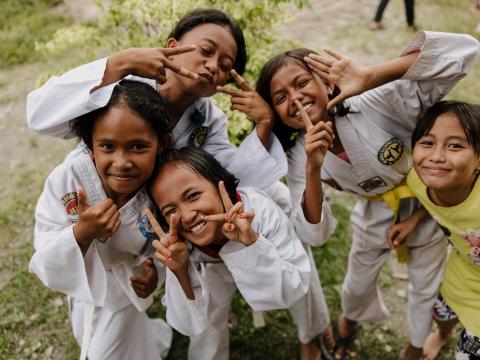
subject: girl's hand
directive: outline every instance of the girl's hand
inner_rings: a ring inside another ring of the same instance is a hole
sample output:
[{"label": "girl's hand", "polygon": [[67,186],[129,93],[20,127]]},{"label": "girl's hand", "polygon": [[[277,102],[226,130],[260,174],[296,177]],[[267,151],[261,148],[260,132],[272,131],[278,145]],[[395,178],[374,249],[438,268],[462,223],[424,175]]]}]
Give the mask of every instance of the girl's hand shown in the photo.
[{"label": "girl's hand", "polygon": [[119,228],[121,224],[120,219],[120,215],[116,206],[110,198],[97,203],[90,207],[87,202],[87,197],[85,191],[82,187],[79,187],[77,191],[78,197],[78,220],[73,229],[74,235],[84,255],[85,254],[92,241],[96,238],[109,237],[113,236]]},{"label": "girl's hand", "polygon": [[423,219],[429,216],[428,212],[422,206],[410,216],[404,220],[398,223],[393,225],[390,229],[387,234],[387,241],[389,245],[392,249],[396,249],[405,241],[407,236],[412,232]]},{"label": "girl's hand", "polygon": [[315,171],[320,169],[324,162],[325,155],[328,149],[332,148],[334,136],[333,130],[331,122],[325,122],[321,121],[315,125],[313,125],[309,117],[302,104],[297,99],[295,102],[299,110],[305,126],[305,130],[304,145],[307,156],[307,165],[311,167],[311,170]]},{"label": "girl's hand", "polygon": [[153,259],[149,258],[142,263],[142,276],[130,276],[131,285],[137,295],[142,298],[146,298],[152,294],[155,290],[157,286],[158,280],[158,273],[156,268],[153,262]]},{"label": "girl's hand", "polygon": [[170,230],[168,234],[165,234],[160,225],[155,218],[151,211],[148,208],[145,212],[155,232],[159,236],[159,240],[154,240],[152,244],[156,250],[155,253],[155,257],[164,265],[174,272],[186,270],[189,257],[189,253],[188,248],[185,242],[181,241],[178,235],[178,217],[173,213],[170,218]]},{"label": "girl's hand", "polygon": [[266,125],[270,126],[273,124],[274,118],[273,112],[271,108],[256,91],[254,88],[249,85],[247,81],[234,70],[230,71],[235,81],[242,90],[238,90],[221,86],[217,86],[217,91],[221,92],[230,96],[231,98],[231,110],[237,110],[244,113],[253,121],[258,125]]},{"label": "girl's hand", "polygon": [[113,82],[120,79],[108,79],[110,76],[119,77],[117,72],[120,72],[121,79],[130,74],[147,78],[156,79],[159,84],[164,84],[166,81],[166,68],[180,75],[193,79],[198,79],[199,75],[175,64],[169,57],[176,55],[193,51],[197,48],[195,45],[184,46],[161,48],[132,48],[123,50],[109,57],[107,65],[107,69],[110,73],[106,73],[102,82],[106,84]]},{"label": "girl's hand", "polygon": [[330,100],[327,106],[327,110],[331,110],[336,104],[352,96],[360,94],[369,89],[369,85],[372,75],[370,68],[363,65],[357,61],[340,53],[330,49],[324,49],[325,52],[333,57],[333,60],[317,54],[310,54],[304,58],[311,70],[320,76],[324,81],[337,86],[340,90],[340,94]]},{"label": "girl's hand", "polygon": [[244,211],[243,204],[242,202],[237,202],[234,206],[225,188],[223,181],[219,181],[219,189],[223,204],[226,211],[225,213],[212,215],[202,216],[202,220],[205,221],[212,222],[211,221],[223,223],[222,228],[222,233],[228,240],[240,242],[246,246],[250,245],[258,240],[258,234],[251,227],[251,223],[255,215],[253,211]]}]

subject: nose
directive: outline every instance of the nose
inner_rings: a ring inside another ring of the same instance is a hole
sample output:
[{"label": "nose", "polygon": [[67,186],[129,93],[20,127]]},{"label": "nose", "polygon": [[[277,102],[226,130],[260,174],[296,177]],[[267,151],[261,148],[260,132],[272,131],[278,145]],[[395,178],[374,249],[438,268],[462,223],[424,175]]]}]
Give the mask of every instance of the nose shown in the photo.
[{"label": "nose", "polygon": [[133,167],[133,163],[132,162],[125,152],[121,151],[117,151],[115,155],[114,160],[114,166],[119,170],[124,171],[129,169]]},{"label": "nose", "polygon": [[436,163],[440,163],[445,161],[445,149],[441,146],[434,146],[432,150],[430,160]]},{"label": "nose", "polygon": [[192,224],[196,219],[198,212],[190,206],[186,205],[183,206],[180,206],[177,213],[181,220],[182,225],[183,224],[187,227]]},{"label": "nose", "polygon": [[218,67],[216,58],[212,56],[212,57],[207,58],[205,62],[205,68],[213,75],[215,75],[217,72],[217,67]]},{"label": "nose", "polygon": [[297,109],[298,111],[297,106],[295,103],[297,100],[301,102],[302,102],[304,96],[303,95],[301,92],[302,91],[295,90],[291,90],[289,94],[290,104],[290,106],[294,111],[291,112],[294,113]]}]

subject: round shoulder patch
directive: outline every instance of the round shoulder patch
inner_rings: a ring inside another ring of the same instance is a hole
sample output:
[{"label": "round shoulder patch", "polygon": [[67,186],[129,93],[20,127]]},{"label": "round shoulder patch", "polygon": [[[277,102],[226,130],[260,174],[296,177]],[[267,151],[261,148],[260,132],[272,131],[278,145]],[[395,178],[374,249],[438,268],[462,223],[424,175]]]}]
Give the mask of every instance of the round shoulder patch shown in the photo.
[{"label": "round shoulder patch", "polygon": [[190,146],[199,147],[204,143],[208,133],[208,127],[204,126],[200,126],[200,127],[195,128],[192,132],[189,137],[188,144]]},{"label": "round shoulder patch", "polygon": [[383,165],[390,166],[394,164],[399,161],[402,157],[405,149],[403,142],[397,137],[393,137],[383,144],[381,148],[378,153],[378,159]]},{"label": "round shoulder patch", "polygon": [[139,226],[139,228],[143,236],[148,239],[149,238],[153,237],[155,234],[151,225],[146,215],[143,215],[141,218]]}]

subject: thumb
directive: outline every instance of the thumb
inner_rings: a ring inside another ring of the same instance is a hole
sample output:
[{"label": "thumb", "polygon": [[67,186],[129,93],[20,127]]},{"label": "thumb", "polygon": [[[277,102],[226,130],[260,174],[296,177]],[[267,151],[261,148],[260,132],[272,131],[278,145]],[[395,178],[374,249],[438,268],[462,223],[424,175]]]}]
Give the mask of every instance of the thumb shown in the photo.
[{"label": "thumb", "polygon": [[347,98],[347,96],[341,93],[339,94],[328,102],[326,107],[328,111],[331,111],[335,105],[341,102]]},{"label": "thumb", "polygon": [[77,190],[78,200],[78,209],[80,215],[82,213],[89,208],[89,206],[87,202],[87,196],[85,191],[83,187],[79,186]]}]

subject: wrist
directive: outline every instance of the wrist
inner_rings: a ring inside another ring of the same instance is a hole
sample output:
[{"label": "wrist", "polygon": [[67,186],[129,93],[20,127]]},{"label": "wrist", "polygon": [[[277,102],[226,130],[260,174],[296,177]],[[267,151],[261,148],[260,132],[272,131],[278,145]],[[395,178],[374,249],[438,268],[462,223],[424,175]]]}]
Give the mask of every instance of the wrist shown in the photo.
[{"label": "wrist", "polygon": [[85,254],[88,249],[94,238],[88,234],[88,232],[84,229],[77,223],[73,228],[73,232],[75,239],[77,243],[81,249],[83,254]]},{"label": "wrist", "polygon": [[252,229],[250,229],[249,233],[242,239],[242,243],[246,246],[247,246],[251,245],[257,241],[259,237],[258,233],[256,232]]},{"label": "wrist", "polygon": [[122,79],[128,75],[134,73],[134,69],[133,60],[135,59],[133,47],[128,49],[121,50],[108,58],[107,66],[112,73],[118,74],[118,80]]},{"label": "wrist", "polygon": [[307,177],[320,175],[319,174],[320,169],[321,171],[321,165],[319,165],[314,161],[307,157],[306,169],[306,173]]}]

